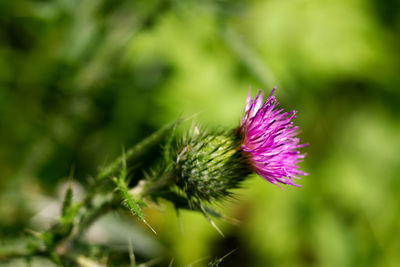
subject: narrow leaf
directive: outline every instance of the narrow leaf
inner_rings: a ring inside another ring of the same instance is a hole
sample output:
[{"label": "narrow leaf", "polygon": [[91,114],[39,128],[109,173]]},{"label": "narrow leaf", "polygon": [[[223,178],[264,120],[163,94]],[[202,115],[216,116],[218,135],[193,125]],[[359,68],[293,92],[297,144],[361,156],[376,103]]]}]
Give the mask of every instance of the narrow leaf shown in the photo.
[{"label": "narrow leaf", "polygon": [[73,186],[69,185],[67,191],[66,191],[62,207],[62,217],[67,217],[70,212],[72,206],[72,202],[73,192],[72,187]]},{"label": "narrow leaf", "polygon": [[124,203],[131,212],[138,217],[143,221],[144,219],[144,217],[141,209],[137,202],[133,199],[127,191],[126,186],[122,187],[119,187],[119,189],[123,198]]},{"label": "narrow leaf", "polygon": [[155,230],[148,224],[143,215],[143,213],[140,207],[139,202],[138,200],[134,199],[128,191],[128,187],[126,183],[127,168],[126,163],[126,159],[124,151],[121,157],[122,161],[122,167],[118,179],[114,179],[114,180],[123,200],[123,202],[127,208],[143,222],[156,234]]}]

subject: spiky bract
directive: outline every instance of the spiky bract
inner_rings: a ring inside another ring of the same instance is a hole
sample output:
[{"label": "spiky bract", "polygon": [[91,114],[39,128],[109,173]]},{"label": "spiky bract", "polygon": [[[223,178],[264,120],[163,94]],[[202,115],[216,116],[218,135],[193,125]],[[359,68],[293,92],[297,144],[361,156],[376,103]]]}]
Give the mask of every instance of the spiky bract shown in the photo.
[{"label": "spiky bract", "polygon": [[209,201],[222,198],[230,195],[230,189],[237,188],[250,172],[245,163],[246,159],[240,149],[240,145],[234,134],[212,134],[204,132],[202,133],[196,132],[183,140],[176,156],[175,174],[177,186],[186,194],[189,199],[195,199]]}]

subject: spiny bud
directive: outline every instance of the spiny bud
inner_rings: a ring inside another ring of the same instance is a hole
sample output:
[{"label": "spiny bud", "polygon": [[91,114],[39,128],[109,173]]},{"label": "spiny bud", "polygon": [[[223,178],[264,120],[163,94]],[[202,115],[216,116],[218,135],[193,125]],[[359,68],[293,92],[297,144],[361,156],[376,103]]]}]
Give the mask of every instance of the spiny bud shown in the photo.
[{"label": "spiny bud", "polygon": [[180,148],[176,157],[175,174],[177,186],[186,194],[189,199],[196,199],[209,201],[231,195],[230,190],[239,187],[240,182],[242,182],[251,171],[247,166],[245,157],[240,148],[240,144],[233,134],[219,134],[199,133],[197,129],[188,137],[183,140]]}]

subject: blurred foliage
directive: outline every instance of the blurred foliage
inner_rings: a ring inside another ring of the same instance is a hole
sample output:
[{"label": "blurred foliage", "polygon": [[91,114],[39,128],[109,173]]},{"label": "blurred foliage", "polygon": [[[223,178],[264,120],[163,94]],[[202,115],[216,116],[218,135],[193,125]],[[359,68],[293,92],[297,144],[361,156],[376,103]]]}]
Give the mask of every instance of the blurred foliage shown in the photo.
[{"label": "blurred foliage", "polygon": [[138,1],[82,0],[34,1],[0,1],[0,202],[0,240],[21,236],[25,229],[38,228],[59,214],[51,209],[54,203],[60,206],[70,171],[75,168],[75,179],[82,192],[99,168],[120,154],[122,146],[129,147],[163,125],[182,115],[198,114],[198,121],[209,127],[235,127],[241,116],[249,86],[268,91],[277,84],[277,96],[284,108],[299,110],[297,124],[302,128],[302,139],[311,144],[306,149],[308,156],[302,167],[311,174],[301,180],[302,189],[288,188],[282,191],[257,177],[248,182],[235,201],[219,207],[225,214],[243,222],[238,226],[217,220],[226,237],[222,238],[199,214],[184,212],[179,215],[182,232],[172,206],[160,211],[153,207],[144,210],[145,215],[158,234],[157,238],[140,224],[121,222],[121,218],[104,218],[102,230],[91,237],[97,245],[113,244],[110,260],[129,248],[127,238],[132,238],[134,251],[145,260],[166,254],[165,265],[173,257],[177,266],[198,262],[207,264],[203,258],[218,259],[234,249],[239,248],[221,262],[220,266],[400,266],[400,236],[398,224],[400,217],[400,158],[397,153],[400,149],[400,9],[398,1],[356,0],[308,0],[194,1],[162,0]]}]

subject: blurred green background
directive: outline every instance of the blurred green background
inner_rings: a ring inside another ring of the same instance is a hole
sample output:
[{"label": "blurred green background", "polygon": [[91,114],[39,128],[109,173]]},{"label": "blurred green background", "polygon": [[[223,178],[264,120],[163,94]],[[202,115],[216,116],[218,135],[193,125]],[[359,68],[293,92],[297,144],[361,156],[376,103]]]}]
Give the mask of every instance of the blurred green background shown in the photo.
[{"label": "blurred green background", "polygon": [[72,166],[74,166],[77,192],[82,191],[99,168],[121,153],[121,146],[129,147],[162,125],[182,115],[197,114],[197,120],[209,128],[238,126],[249,87],[263,89],[267,92],[277,85],[276,95],[283,108],[299,110],[296,122],[302,130],[301,139],[311,144],[303,150],[309,155],[301,166],[309,175],[300,181],[302,188],[285,187],[284,191],[254,175],[237,194],[237,199],[220,205],[219,211],[242,222],[239,226],[216,220],[226,237],[222,238],[199,213],[182,212],[179,220],[169,204],[145,209],[149,222],[159,232],[157,237],[135,220],[123,225],[115,214],[103,219],[103,227],[90,241],[118,245],[124,250],[127,246],[126,235],[132,235],[135,251],[148,258],[162,253],[168,259],[174,258],[174,266],[201,265],[234,249],[239,249],[223,261],[222,266],[400,266],[400,92],[400,6],[397,0],[310,0],[194,1],[162,0],[140,1],[85,0],[31,1],[0,1],[0,241],[22,235],[25,229],[40,229],[57,216],[57,206]]}]

